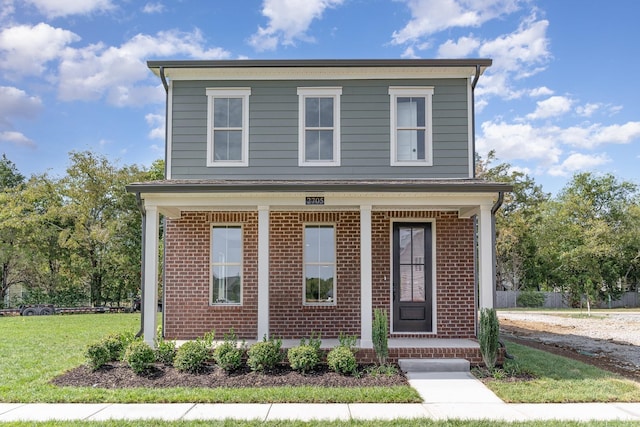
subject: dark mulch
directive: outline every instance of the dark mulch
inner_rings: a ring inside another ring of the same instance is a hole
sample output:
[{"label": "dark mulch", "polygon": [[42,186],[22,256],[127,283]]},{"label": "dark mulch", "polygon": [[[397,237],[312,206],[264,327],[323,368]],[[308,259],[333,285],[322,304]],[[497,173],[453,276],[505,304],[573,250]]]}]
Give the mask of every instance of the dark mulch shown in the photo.
[{"label": "dark mulch", "polygon": [[368,373],[363,366],[357,376],[346,376],[338,374],[329,370],[326,365],[322,365],[312,372],[303,375],[285,366],[281,366],[273,371],[266,373],[256,373],[244,368],[232,373],[228,374],[217,366],[208,366],[204,372],[197,374],[183,373],[172,367],[168,367],[158,364],[148,373],[144,375],[137,375],[122,362],[107,365],[95,371],[84,365],[71,370],[54,379],[52,383],[58,386],[87,387],[108,388],[106,389],[145,387],[150,388],[185,387],[205,387],[209,388],[224,387],[271,387],[294,386],[349,387],[374,386],[384,387],[402,385],[408,385],[407,378],[398,370],[397,374],[390,375],[374,374]]}]

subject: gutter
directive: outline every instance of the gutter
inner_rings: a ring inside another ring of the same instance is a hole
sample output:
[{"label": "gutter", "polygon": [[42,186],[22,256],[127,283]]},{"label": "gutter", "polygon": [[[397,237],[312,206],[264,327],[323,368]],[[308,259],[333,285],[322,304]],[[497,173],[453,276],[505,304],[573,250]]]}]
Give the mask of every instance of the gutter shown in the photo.
[{"label": "gutter", "polygon": [[143,336],[144,326],[144,303],[143,305],[145,288],[144,284],[145,276],[145,257],[146,247],[145,243],[146,237],[146,212],[143,205],[140,193],[136,193],[136,203],[141,214],[142,219],[141,240],[142,244],[141,249],[141,293],[140,314],[141,312],[140,330],[135,334],[136,338]]}]

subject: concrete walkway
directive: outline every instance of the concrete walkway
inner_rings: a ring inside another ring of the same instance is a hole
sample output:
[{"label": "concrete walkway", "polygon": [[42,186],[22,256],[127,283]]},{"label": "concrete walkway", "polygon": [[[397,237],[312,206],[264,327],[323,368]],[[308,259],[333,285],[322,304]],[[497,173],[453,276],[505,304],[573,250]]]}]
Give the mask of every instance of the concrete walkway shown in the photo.
[{"label": "concrete walkway", "polygon": [[72,420],[101,421],[113,419],[132,420],[154,419],[167,420],[221,420],[228,419],[269,421],[278,420],[296,420],[307,421],[315,419],[330,420],[379,420],[427,418],[439,420],[450,419],[483,419],[507,421],[544,420],[574,420],[578,421],[599,420],[627,420],[640,421],[640,403],[546,404],[506,404],[468,372],[409,372],[407,375],[411,384],[420,394],[425,402],[418,404],[383,404],[365,403],[343,404],[119,404],[90,404],[0,403],[0,422],[21,421]]}]

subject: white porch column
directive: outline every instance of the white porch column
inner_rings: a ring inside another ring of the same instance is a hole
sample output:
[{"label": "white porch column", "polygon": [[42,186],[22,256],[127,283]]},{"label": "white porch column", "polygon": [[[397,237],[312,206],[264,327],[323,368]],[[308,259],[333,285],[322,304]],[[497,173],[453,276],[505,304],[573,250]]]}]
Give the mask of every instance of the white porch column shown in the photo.
[{"label": "white porch column", "polygon": [[153,206],[145,207],[146,214],[144,236],[144,282],[143,317],[143,337],[145,342],[155,348],[155,340],[157,329],[157,310],[158,288],[158,257],[159,215],[157,207]]},{"label": "white porch column", "polygon": [[258,209],[258,314],[257,339],[260,340],[265,336],[269,337],[269,206],[259,206]]},{"label": "white porch column", "polygon": [[478,224],[478,256],[479,308],[493,308],[494,283],[493,254],[493,245],[491,215],[491,205],[481,205],[480,210],[477,216]]},{"label": "white porch column", "polygon": [[360,232],[361,236],[360,247],[361,245],[360,258],[361,290],[361,321],[360,348],[373,348],[372,335],[372,236],[371,228],[372,224],[371,218],[372,206],[360,206]]}]

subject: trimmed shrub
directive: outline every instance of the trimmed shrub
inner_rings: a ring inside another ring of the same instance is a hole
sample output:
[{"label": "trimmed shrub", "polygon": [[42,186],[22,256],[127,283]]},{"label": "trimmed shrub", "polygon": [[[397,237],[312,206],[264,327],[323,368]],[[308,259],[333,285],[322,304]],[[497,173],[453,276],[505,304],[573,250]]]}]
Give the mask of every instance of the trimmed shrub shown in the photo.
[{"label": "trimmed shrub", "polygon": [[357,363],[355,355],[348,347],[342,346],[338,346],[330,351],[327,356],[327,363],[330,369],[340,374],[347,375],[355,374],[357,369]]},{"label": "trimmed shrub", "polygon": [[379,365],[381,366],[386,364],[388,355],[388,322],[386,310],[378,309],[374,309],[374,317],[372,327],[372,337],[373,345]]},{"label": "trimmed shrub", "polygon": [[188,341],[178,348],[176,354],[174,361],[174,367],[180,371],[191,373],[198,373],[204,371],[209,355],[209,350],[201,341],[197,340],[195,341]]},{"label": "trimmed shrub", "polygon": [[133,333],[121,333],[119,334],[111,334],[102,339],[102,342],[109,352],[109,357],[110,361],[118,361],[123,360],[124,354],[126,349],[131,343],[135,341],[135,337]]},{"label": "trimmed shrub", "polygon": [[138,375],[148,372],[153,366],[156,360],[154,351],[148,344],[143,341],[133,341],[127,348],[125,352],[124,360],[131,368]]},{"label": "trimmed shrub", "polygon": [[518,307],[526,307],[530,308],[543,307],[545,302],[545,297],[544,293],[540,292],[532,291],[523,291],[519,293],[517,298],[516,303]]},{"label": "trimmed shrub", "polygon": [[247,364],[253,371],[261,372],[271,370],[279,363],[282,361],[282,354],[280,350],[282,343],[282,339],[274,340],[271,337],[268,341],[265,336],[262,342],[257,342],[250,347],[247,353],[248,357]]},{"label": "trimmed shrub", "polygon": [[109,350],[104,342],[98,342],[88,346],[85,352],[85,356],[87,360],[87,363],[92,370],[97,370],[111,361],[111,355]]},{"label": "trimmed shrub", "polygon": [[216,348],[213,353],[213,357],[215,361],[221,368],[227,372],[231,372],[239,368],[242,364],[242,359],[244,352],[243,348],[238,348],[237,338],[232,328],[232,330],[224,336],[224,342]]},{"label": "trimmed shrub", "polygon": [[157,344],[155,352],[156,354],[156,360],[166,366],[173,366],[174,361],[177,353],[176,342],[172,341],[159,340]]},{"label": "trimmed shrub", "polygon": [[478,337],[483,360],[488,369],[494,369],[497,358],[499,345],[499,324],[496,312],[494,309],[483,308],[481,311]]},{"label": "trimmed shrub", "polygon": [[321,342],[320,335],[318,332],[317,336],[311,335],[307,344],[304,338],[300,340],[300,345],[289,349],[287,355],[291,368],[304,374],[313,369],[319,364],[321,357],[321,350],[320,352]]}]

